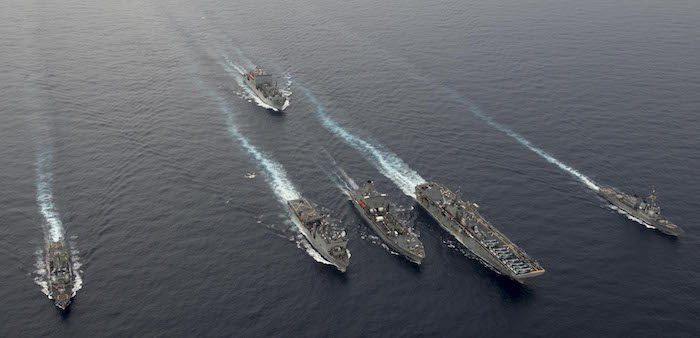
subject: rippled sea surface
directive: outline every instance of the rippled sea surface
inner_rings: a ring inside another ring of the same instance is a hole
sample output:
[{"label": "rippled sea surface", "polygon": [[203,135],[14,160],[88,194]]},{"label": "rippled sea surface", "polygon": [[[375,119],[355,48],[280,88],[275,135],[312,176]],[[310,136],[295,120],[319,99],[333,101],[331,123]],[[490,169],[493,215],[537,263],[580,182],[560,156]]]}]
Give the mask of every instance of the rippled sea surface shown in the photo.
[{"label": "rippled sea surface", "polygon": [[[1,1],[0,8],[0,336],[546,336],[697,336],[700,332],[700,204],[697,197],[700,192],[700,2],[687,0],[605,1],[396,1],[241,1]],[[483,215],[547,269],[544,275],[520,285],[493,273],[468,257],[410,198],[413,183],[439,181],[480,204]],[[340,167],[358,181],[373,179],[380,190],[389,194],[421,235],[428,256],[419,269],[386,251],[372,236],[329,173]],[[345,275],[311,258],[285,208],[285,200],[301,195],[328,209],[348,230],[351,263]],[[585,180],[645,195],[654,185],[665,214],[687,232],[676,240],[621,216],[594,194]],[[69,245],[82,282],[69,312],[60,314],[42,292],[41,256],[54,231],[60,231]],[[286,113],[275,113],[258,106],[241,86],[239,70],[255,65],[267,67],[292,94]]]}]

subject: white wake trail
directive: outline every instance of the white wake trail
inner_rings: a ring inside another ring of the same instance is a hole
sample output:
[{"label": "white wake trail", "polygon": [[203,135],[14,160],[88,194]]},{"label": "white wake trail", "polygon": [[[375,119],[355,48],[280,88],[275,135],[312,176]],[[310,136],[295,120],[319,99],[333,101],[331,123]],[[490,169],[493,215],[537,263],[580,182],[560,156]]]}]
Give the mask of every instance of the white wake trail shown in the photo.
[{"label": "white wake trail", "polygon": [[316,98],[312,95],[308,89],[301,87],[311,102],[315,105],[317,114],[321,121],[323,126],[338,137],[357,150],[374,166],[384,175],[391,180],[407,195],[415,198],[415,186],[426,181],[416,172],[412,169],[400,158],[395,154],[363,139],[353,134],[341,126],[334,120],[328,116],[323,107]]},{"label": "white wake trail", "polygon": [[52,153],[50,149],[47,149],[38,155],[36,169],[36,174],[37,202],[40,210],[48,227],[48,235],[51,242],[63,241],[64,236],[64,230],[62,222],[53,202],[52,184],[53,178],[51,170],[52,164]]},{"label": "white wake trail", "polygon": [[[301,194],[297,190],[293,184],[288,178],[285,170],[281,164],[270,158],[254,146],[239,130],[235,123],[235,118],[234,114],[221,97],[210,92],[209,96],[215,99],[226,121],[228,131],[231,137],[240,144],[243,149],[253,157],[265,173],[265,179],[269,186],[285,209],[288,209],[287,201],[301,198]],[[325,264],[331,264],[321,257],[322,256],[311,247],[301,233],[301,226],[296,218],[290,215],[290,219],[297,229],[298,233],[295,239],[297,246],[305,251],[316,261]],[[205,89],[203,85],[197,78],[196,83],[201,90]]]},{"label": "white wake trail", "polygon": [[489,116],[483,113],[479,107],[468,101],[469,108],[471,112],[492,127],[504,133],[514,139],[519,143],[540,156],[546,160],[546,161],[555,165],[564,171],[570,174],[583,183],[589,188],[595,191],[600,189],[598,185],[591,179],[577,170],[560,161],[545,151],[535,146],[521,135],[507,127],[495,121]]},{"label": "white wake trail", "polygon": [[225,117],[229,133],[234,139],[238,141],[244,150],[254,157],[256,161],[265,172],[268,184],[286,209],[286,201],[300,198],[301,196],[287,176],[286,172],[282,165],[268,157],[254,146],[238,129],[235,122],[233,113],[221,100],[217,100],[220,108]]}]

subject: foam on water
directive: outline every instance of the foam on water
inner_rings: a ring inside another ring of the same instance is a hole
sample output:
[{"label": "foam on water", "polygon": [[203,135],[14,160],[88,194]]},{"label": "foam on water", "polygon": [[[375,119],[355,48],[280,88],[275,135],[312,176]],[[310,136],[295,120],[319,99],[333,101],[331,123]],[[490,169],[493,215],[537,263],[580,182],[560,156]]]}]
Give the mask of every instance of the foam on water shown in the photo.
[{"label": "foam on water", "polygon": [[82,263],[80,259],[79,251],[75,247],[72,243],[70,246],[71,250],[71,260],[74,280],[73,278],[72,298],[77,294],[77,291],[81,289],[83,285],[83,281],[81,276],[82,272]]},{"label": "foam on water", "polygon": [[48,228],[48,239],[53,242],[62,241],[64,236],[64,230],[62,222],[53,202],[52,183],[53,176],[51,171],[52,161],[52,153],[49,146],[37,156],[36,173],[36,185],[37,191],[36,195],[38,207],[45,220],[45,224]]},{"label": "foam on water", "polygon": [[42,292],[48,297],[49,295],[48,285],[46,279],[46,272],[47,274],[46,267],[44,257],[44,253],[42,249],[37,249],[35,253],[36,258],[35,265],[35,269],[32,275],[34,282],[40,287]]},{"label": "foam on water", "polygon": [[562,170],[568,173],[583,183],[592,190],[597,191],[599,190],[599,186],[591,179],[577,170],[557,159],[542,149],[537,147],[521,135],[509,128],[495,121],[491,117],[487,115],[475,104],[461,97],[460,96],[460,101],[466,103],[471,113],[485,122],[490,126],[506,134],[531,151],[537,154],[546,160],[546,161],[555,165]]},{"label": "foam on water", "polygon": [[384,175],[391,180],[407,195],[415,198],[414,192],[415,186],[425,182],[423,178],[394,153],[361,138],[353,134],[346,129],[342,127],[326,113],[323,107],[316,98],[308,89],[301,87],[307,97],[316,107],[316,112],[324,127],[359,152],[374,166]]},{"label": "foam on water", "polygon": [[300,198],[301,196],[293,184],[288,178],[285,170],[282,165],[275,161],[259,150],[239,131],[235,123],[234,115],[230,108],[220,99],[216,99],[220,109],[224,115],[227,125],[228,131],[232,138],[236,140],[246,152],[253,156],[253,157],[266,174],[266,180],[273,191],[285,208],[287,201]]}]

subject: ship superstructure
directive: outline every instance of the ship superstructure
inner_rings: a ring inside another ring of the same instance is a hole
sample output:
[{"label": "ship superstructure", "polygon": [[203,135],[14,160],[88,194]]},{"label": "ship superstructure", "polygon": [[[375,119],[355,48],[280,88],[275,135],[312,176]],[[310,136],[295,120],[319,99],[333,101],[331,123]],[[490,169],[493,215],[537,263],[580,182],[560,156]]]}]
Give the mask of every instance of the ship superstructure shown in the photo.
[{"label": "ship superstructure", "polygon": [[381,239],[393,250],[404,256],[413,263],[420,264],[425,257],[424,247],[412,229],[400,221],[393,211],[393,207],[390,203],[386,195],[379,192],[375,189],[372,181],[367,181],[363,186],[355,190],[350,190],[349,193],[352,203],[359,212],[362,217]]},{"label": "ship superstructure", "polygon": [[262,67],[257,67],[244,75],[244,81],[251,89],[258,98],[266,104],[272,107],[276,110],[281,111],[285,109],[285,105],[287,102],[287,97],[285,97],[279,89],[276,81],[274,81],[271,75],[267,73]]},{"label": "ship superstructure", "polygon": [[678,236],[683,233],[682,229],[665,218],[661,214],[661,209],[657,203],[657,198],[655,190],[653,188],[650,196],[645,198],[629,195],[609,186],[603,186],[598,190],[598,194],[620,210],[650,226],[655,228],[665,234],[673,236]]},{"label": "ship superstructure", "polygon": [[348,241],[347,235],[345,230],[330,218],[328,214],[319,210],[319,208],[303,198],[288,201],[288,205],[299,223],[302,233],[317,252],[327,261],[335,266],[340,272],[345,272],[349,263],[350,253],[346,246]]},{"label": "ship superstructure", "polygon": [[60,241],[52,242],[48,245],[46,257],[47,281],[47,285],[50,299],[54,301],[55,306],[63,310],[67,309],[71,301],[73,293],[73,272],[69,252],[64,243]]},{"label": "ship superstructure", "polygon": [[415,191],[417,201],[437,222],[441,227],[452,235],[463,245],[493,270],[520,282],[525,279],[541,275],[545,271],[538,263],[493,226],[478,212],[478,204],[463,200],[456,194],[444,186],[436,183],[424,183],[416,186]]}]

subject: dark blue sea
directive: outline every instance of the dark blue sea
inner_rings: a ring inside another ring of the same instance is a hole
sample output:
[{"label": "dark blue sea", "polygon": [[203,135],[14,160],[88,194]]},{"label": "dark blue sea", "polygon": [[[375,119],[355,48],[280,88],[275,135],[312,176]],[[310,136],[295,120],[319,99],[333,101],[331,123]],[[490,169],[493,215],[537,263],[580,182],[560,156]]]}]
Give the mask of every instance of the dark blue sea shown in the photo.
[{"label": "dark blue sea", "polygon": [[[700,2],[693,0],[548,1],[544,0],[228,1],[35,1],[1,0],[0,4],[0,337],[202,336],[373,337],[439,336],[460,337],[696,337],[700,335],[700,73]],[[545,268],[546,274],[519,284],[491,271],[473,259],[417,205],[411,196],[415,183],[438,181],[480,205],[482,214]],[[352,208],[333,173],[340,169],[359,182],[370,179],[398,205],[405,221],[416,227],[428,256],[419,268],[386,250]],[[300,195],[324,207],[347,229],[352,257],[346,274],[317,261],[290,219],[285,202]],[[668,237],[617,212],[593,192],[601,184],[645,196],[654,186],[665,215],[687,232],[679,238]],[[77,282],[69,312],[59,312],[47,297],[43,259],[47,242],[61,240],[69,245]],[[267,68],[290,95],[290,105],[283,114],[262,108],[241,85],[241,72],[256,65]]]}]

